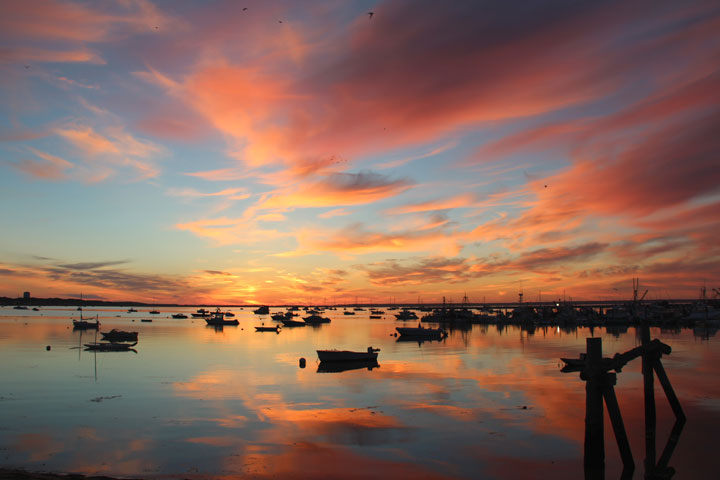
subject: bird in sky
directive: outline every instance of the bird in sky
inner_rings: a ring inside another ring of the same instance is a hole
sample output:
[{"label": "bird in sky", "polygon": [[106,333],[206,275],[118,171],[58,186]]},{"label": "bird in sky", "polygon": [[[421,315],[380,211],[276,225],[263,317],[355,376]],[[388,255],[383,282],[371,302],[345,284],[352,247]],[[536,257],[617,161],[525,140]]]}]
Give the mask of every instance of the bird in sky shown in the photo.
[{"label": "bird in sky", "polygon": [[245,7],[241,10],[246,11],[249,9],[246,7]]},{"label": "bird in sky", "polygon": [[368,12],[369,19],[373,19],[372,18],[374,14],[374,12]]}]

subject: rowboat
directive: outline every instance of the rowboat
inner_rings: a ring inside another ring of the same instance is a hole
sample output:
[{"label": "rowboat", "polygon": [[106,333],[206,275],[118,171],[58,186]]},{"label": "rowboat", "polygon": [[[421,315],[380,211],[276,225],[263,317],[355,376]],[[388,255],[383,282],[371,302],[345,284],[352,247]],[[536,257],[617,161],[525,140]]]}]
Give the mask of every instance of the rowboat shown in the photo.
[{"label": "rowboat", "polygon": [[343,350],[317,350],[318,357],[321,362],[337,362],[360,361],[376,361],[380,350],[369,346],[366,352],[359,352]]},{"label": "rowboat", "polygon": [[267,326],[255,326],[255,328],[257,332],[270,332],[270,331],[274,332],[279,333],[280,329],[280,325],[276,325],[271,327]]}]

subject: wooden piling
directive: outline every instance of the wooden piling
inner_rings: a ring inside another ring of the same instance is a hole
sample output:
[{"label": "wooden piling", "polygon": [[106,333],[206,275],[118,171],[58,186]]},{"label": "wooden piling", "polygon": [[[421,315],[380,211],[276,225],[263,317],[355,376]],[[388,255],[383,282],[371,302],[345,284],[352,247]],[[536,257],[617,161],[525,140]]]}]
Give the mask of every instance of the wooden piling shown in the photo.
[{"label": "wooden piling", "polygon": [[[657,360],[657,354],[642,354],[642,369],[644,388],[645,428],[645,445],[646,449],[645,466],[646,471],[652,471],[656,464],[656,408],[654,396],[654,377],[653,368],[654,364]],[[646,321],[643,321],[641,328],[641,339],[643,345],[649,345],[650,341],[649,327]]]},{"label": "wooden piling", "polygon": [[600,470],[604,471],[605,463],[604,438],[603,411],[603,395],[601,377],[602,349],[602,338],[586,338],[586,345],[586,408],[584,454],[584,466],[586,470]]}]

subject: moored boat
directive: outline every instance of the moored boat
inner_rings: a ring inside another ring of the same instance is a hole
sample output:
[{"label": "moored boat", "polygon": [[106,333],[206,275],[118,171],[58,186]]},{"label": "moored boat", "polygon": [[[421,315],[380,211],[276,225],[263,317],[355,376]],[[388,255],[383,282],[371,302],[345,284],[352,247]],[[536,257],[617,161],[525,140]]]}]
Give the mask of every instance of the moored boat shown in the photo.
[{"label": "moored boat", "polygon": [[369,346],[366,352],[361,352],[342,350],[317,350],[318,357],[321,362],[337,362],[360,361],[376,361],[380,350]]},{"label": "moored boat", "polygon": [[286,318],[282,320],[281,319],[282,324],[287,327],[296,327],[305,326],[308,324],[304,321],[296,320],[294,320],[290,318]]},{"label": "moored boat", "polygon": [[396,329],[398,333],[402,336],[413,337],[427,337],[442,338],[447,336],[447,332],[441,328],[425,328],[419,325],[418,327],[397,327]]},{"label": "moored boat", "polygon": [[73,320],[73,328],[76,329],[96,329],[100,326],[100,322],[96,319],[97,320],[93,322],[85,320]]},{"label": "moored boat", "polygon": [[137,342],[138,338],[138,332],[130,332],[113,329],[109,332],[101,332],[103,339],[114,343],[117,342],[122,342],[133,341]]},{"label": "moored boat", "polygon": [[253,313],[258,314],[269,314],[269,307],[267,306],[260,306],[260,307],[254,310]]},{"label": "moored boat", "polygon": [[178,313],[171,315],[172,318],[179,319],[187,319],[188,317],[188,316],[182,313]]},{"label": "moored boat", "polygon": [[330,323],[331,319],[327,317],[323,317],[319,315],[311,315],[307,317],[304,317],[305,323],[310,324],[315,324]]},{"label": "moored boat", "polygon": [[239,325],[239,320],[235,319],[230,320],[226,319],[224,314],[218,306],[216,312],[212,313],[209,317],[205,317],[205,320],[208,325],[220,326],[221,325]]},{"label": "moored boat", "polygon": [[279,333],[280,329],[280,325],[276,325],[271,327],[262,325],[263,326],[255,326],[256,331],[259,332],[270,332],[270,331],[274,332]]}]

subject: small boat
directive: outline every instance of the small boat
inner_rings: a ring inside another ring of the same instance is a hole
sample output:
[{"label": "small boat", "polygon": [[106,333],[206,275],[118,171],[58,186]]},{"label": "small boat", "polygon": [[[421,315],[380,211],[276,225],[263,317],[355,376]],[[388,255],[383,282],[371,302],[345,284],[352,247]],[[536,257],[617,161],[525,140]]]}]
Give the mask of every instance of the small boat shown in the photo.
[{"label": "small boat", "polygon": [[345,315],[355,315],[355,312],[353,311],[347,311],[347,310],[342,313]]},{"label": "small boat", "polygon": [[447,336],[447,332],[440,328],[425,328],[419,325],[418,327],[397,327],[396,329],[398,333],[402,336],[415,337],[426,337],[443,338]]},{"label": "small boat", "polygon": [[344,350],[317,350],[318,357],[321,362],[340,362],[363,361],[376,361],[380,350],[372,347],[368,347],[367,351],[363,352],[348,351]]},{"label": "small boat", "polygon": [[418,317],[416,313],[412,311],[408,310],[403,310],[399,313],[394,315],[398,321],[399,320],[403,321],[408,320],[416,320]]},{"label": "small boat", "polygon": [[270,332],[270,331],[274,332],[279,333],[280,329],[280,325],[271,326],[273,327],[266,326],[262,325],[264,326],[255,326],[256,331],[259,332]]},{"label": "small boat", "polygon": [[254,311],[255,314],[269,314],[269,307],[267,306],[261,306],[255,310]]},{"label": "small boat", "polygon": [[235,319],[230,320],[226,319],[224,314],[218,306],[217,310],[208,317],[205,317],[205,320],[208,325],[218,326],[227,325],[239,325],[239,320]]},{"label": "small boat", "polygon": [[188,316],[182,313],[178,313],[171,315],[172,318],[179,319],[187,319],[188,317]]},{"label": "small boat", "polygon": [[381,315],[370,315],[369,318],[372,319],[380,319],[382,318]]},{"label": "small boat", "polygon": [[311,315],[307,317],[303,317],[306,324],[318,324],[329,323],[331,322],[330,318],[326,317],[323,317],[319,315]]},{"label": "small boat", "polygon": [[131,309],[128,309],[127,313],[132,313],[137,312],[137,310],[133,308],[129,308]]},{"label": "small boat", "polygon": [[129,343],[102,342],[101,342],[92,343],[84,344],[87,350],[104,351],[130,351],[137,343],[137,342],[131,344]]},{"label": "small boat", "polygon": [[137,342],[138,338],[138,332],[130,332],[113,329],[109,332],[101,332],[103,339],[114,343],[118,342],[122,342],[133,341]]},{"label": "small boat", "polygon": [[152,310],[148,313],[151,314],[156,314],[154,315],[160,314],[160,311],[154,310]]},{"label": "small boat", "polygon": [[385,313],[383,310],[373,309],[371,311],[372,316],[373,315],[381,315]]},{"label": "small boat", "polygon": [[287,327],[303,327],[307,325],[308,324],[304,321],[295,320],[288,318],[284,318],[286,319],[281,320],[282,324]]},{"label": "small boat", "polygon": [[18,310],[26,310],[29,308],[25,306],[16,306],[14,307],[13,308],[13,309]]},{"label": "small boat", "polygon": [[279,321],[281,321],[285,319],[286,318],[285,314],[281,313],[276,313],[271,316],[272,320]]},{"label": "small boat", "polygon": [[195,313],[191,313],[192,318],[203,318],[208,316],[212,313],[203,308],[199,308],[201,309],[197,309]]},{"label": "small boat", "polygon": [[95,322],[91,322],[86,320],[73,320],[73,328],[78,330],[83,329],[98,329],[100,325],[100,323],[97,319]]},{"label": "small boat", "polygon": [[224,315],[226,316],[224,317],[233,317],[236,315],[232,312],[228,311],[226,311]]},{"label": "small boat", "polygon": [[151,322],[154,320],[150,319],[141,319],[141,322]]}]

